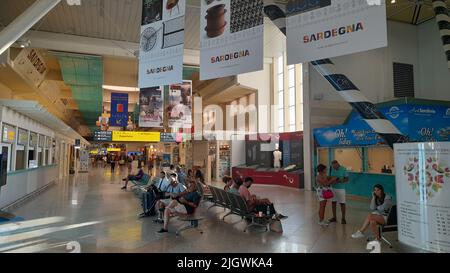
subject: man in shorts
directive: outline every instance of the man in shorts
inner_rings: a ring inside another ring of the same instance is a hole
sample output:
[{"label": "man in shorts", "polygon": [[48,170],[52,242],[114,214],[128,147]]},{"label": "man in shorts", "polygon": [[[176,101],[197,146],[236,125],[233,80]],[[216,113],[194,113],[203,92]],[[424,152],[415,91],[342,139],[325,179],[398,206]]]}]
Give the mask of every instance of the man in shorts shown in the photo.
[{"label": "man in shorts", "polygon": [[337,160],[333,160],[329,175],[331,177],[337,177],[337,182],[332,184],[332,188],[334,193],[334,197],[332,201],[332,209],[333,217],[328,222],[337,222],[336,212],[336,208],[338,202],[340,204],[342,217],[341,220],[341,224],[346,224],[346,218],[345,220],[346,212],[346,185],[348,181],[348,174],[346,169],[343,165],[342,167]]}]

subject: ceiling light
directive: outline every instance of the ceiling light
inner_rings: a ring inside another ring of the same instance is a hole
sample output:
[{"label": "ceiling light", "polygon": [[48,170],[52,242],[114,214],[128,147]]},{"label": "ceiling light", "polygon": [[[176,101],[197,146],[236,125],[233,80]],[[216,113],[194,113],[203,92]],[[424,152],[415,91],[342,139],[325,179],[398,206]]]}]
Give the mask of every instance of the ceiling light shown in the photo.
[{"label": "ceiling light", "polygon": [[141,90],[137,87],[131,87],[119,86],[103,85],[103,89],[116,91],[131,92],[138,92]]}]

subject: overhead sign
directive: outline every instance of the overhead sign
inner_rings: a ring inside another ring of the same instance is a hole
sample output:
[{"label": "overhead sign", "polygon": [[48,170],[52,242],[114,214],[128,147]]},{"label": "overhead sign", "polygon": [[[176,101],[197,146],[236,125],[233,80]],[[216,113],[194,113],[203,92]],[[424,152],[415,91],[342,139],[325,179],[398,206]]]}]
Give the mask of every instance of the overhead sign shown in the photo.
[{"label": "overhead sign", "polygon": [[[450,141],[450,106],[427,103],[420,104],[419,102],[412,101],[410,104],[408,99],[408,103],[400,103],[394,104],[390,103],[386,106],[378,108],[381,113],[397,128],[412,141],[422,142],[427,141]],[[332,127],[314,129],[314,136],[319,145],[323,147],[350,146],[360,146],[385,144],[385,141],[363,120],[359,114],[353,112],[344,125]]]},{"label": "overhead sign", "polygon": [[450,231],[449,227],[450,219],[450,178],[450,142],[426,142],[424,143],[415,143],[395,144],[394,149],[396,172],[396,190],[398,229],[398,237],[399,241],[407,245],[420,248],[429,251],[446,253],[450,252]]},{"label": "overhead sign", "polygon": [[112,141],[123,142],[160,142],[160,133],[158,132],[143,132],[123,131],[114,131],[113,130]]},{"label": "overhead sign", "polygon": [[264,31],[263,0],[224,0],[222,1],[201,1],[200,26],[200,79],[204,80],[240,74],[264,69],[263,68],[263,37]]},{"label": "overhead sign", "polygon": [[121,152],[121,149],[119,148],[107,148],[107,152]]},{"label": "overhead sign", "polygon": [[163,128],[164,124],[164,118],[163,120],[164,112],[164,97],[163,86],[157,87],[145,88],[140,90],[139,107],[139,127]]},{"label": "overhead sign", "polygon": [[169,90],[169,105],[167,111],[169,114],[169,118],[168,123],[170,128],[192,128],[192,81],[183,81],[183,84],[174,84],[170,85]]},{"label": "overhead sign", "polygon": [[141,30],[139,60],[139,87],[144,88],[169,84],[182,81],[183,66],[184,46],[185,13],[186,5],[185,0],[143,0]]},{"label": "overhead sign", "polygon": [[355,53],[388,46],[387,45],[386,4],[384,0],[372,1],[353,1],[331,0],[322,0],[320,1],[301,1],[301,4],[297,4],[298,1],[291,1],[287,6],[287,56],[289,65]]},{"label": "overhead sign", "polygon": [[128,118],[128,94],[126,93],[111,93],[111,109],[110,126],[114,126],[125,127],[127,126]]},{"label": "overhead sign", "polygon": [[94,141],[101,142],[111,142],[112,140],[112,132],[110,131],[95,131],[94,134]]}]

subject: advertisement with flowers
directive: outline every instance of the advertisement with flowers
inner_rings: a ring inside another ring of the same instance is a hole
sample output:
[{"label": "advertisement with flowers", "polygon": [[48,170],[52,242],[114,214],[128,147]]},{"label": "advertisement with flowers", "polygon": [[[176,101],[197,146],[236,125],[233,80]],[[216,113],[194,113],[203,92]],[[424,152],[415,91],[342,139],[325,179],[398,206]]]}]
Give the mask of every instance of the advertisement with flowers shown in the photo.
[{"label": "advertisement with flowers", "polygon": [[435,252],[450,252],[450,246],[450,142],[426,142],[424,143],[414,143],[396,144],[394,147],[395,151],[396,179],[396,187],[398,206],[398,231],[399,241],[412,246]]}]

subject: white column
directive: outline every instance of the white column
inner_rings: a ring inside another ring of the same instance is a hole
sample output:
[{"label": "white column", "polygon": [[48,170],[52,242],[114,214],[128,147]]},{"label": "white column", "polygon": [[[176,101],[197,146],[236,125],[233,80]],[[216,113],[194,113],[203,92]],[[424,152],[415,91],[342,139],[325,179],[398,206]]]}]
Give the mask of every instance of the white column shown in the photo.
[{"label": "white column", "polygon": [[313,139],[311,125],[311,117],[310,94],[310,82],[309,71],[310,67],[309,64],[304,64],[303,67],[303,117],[304,123],[303,130],[304,134],[303,139],[304,143],[303,147],[304,161],[304,182],[305,190],[312,190],[312,183],[313,159],[313,148]]},{"label": "white column", "polygon": [[62,0],[36,0],[36,2],[32,5],[18,17],[5,28],[0,33],[0,55],[7,49],[41,19]]}]

